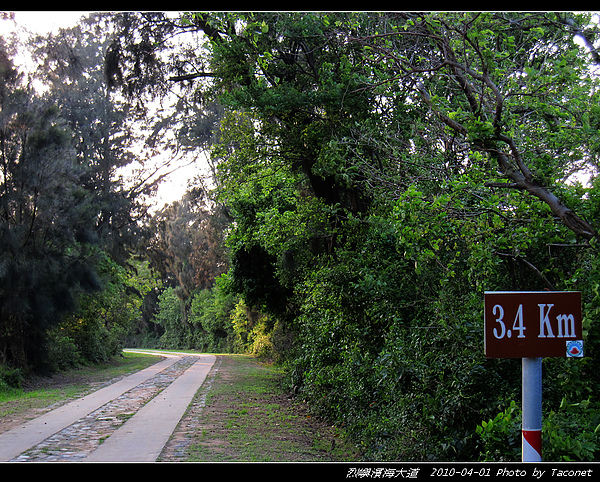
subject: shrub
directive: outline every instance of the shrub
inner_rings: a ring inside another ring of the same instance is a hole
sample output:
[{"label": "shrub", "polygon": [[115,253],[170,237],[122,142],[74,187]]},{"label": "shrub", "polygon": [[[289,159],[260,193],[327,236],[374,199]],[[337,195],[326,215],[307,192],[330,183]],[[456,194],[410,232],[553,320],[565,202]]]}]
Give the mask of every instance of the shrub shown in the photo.
[{"label": "shrub", "polygon": [[56,371],[64,370],[75,367],[83,363],[84,359],[75,342],[72,338],[64,333],[62,329],[57,328],[49,332],[48,343],[49,348],[48,355],[48,359],[51,370]]},{"label": "shrub", "polygon": [[593,402],[589,399],[576,403],[569,403],[564,397],[559,409],[546,414],[543,425],[543,456],[545,460],[560,461],[597,461],[600,457],[600,406],[597,402]]},{"label": "shrub", "polygon": [[249,335],[249,340],[251,340],[249,348],[249,352],[262,360],[271,360],[274,355],[274,347],[271,338],[271,330],[265,321],[260,321],[251,331]]},{"label": "shrub", "polygon": [[0,392],[13,390],[21,388],[25,377],[21,368],[11,368],[1,365],[0,366]]},{"label": "shrub", "polygon": [[[600,406],[589,399],[576,403],[569,403],[563,398],[559,411],[544,411],[542,429],[542,459],[546,461],[596,461],[600,456]],[[492,419],[479,425],[476,431],[482,441],[480,461],[511,462],[521,461],[521,410],[513,400],[505,411],[499,413]]]},{"label": "shrub", "polygon": [[515,401],[511,401],[510,406],[504,411],[499,413],[492,419],[487,422],[483,421],[477,428],[476,431],[482,442],[482,451],[480,456],[482,461],[509,462],[515,462],[520,460],[521,448],[521,413]]},{"label": "shrub", "polygon": [[52,369],[62,370],[86,363],[97,363],[107,361],[120,353],[127,334],[138,314],[141,304],[141,299],[135,291],[129,289],[129,278],[125,269],[114,262],[107,256],[103,256],[99,266],[102,283],[102,289],[92,293],[79,293],[76,299],[76,308],[70,313],[62,317],[58,325],[47,333],[49,342],[47,353]]}]

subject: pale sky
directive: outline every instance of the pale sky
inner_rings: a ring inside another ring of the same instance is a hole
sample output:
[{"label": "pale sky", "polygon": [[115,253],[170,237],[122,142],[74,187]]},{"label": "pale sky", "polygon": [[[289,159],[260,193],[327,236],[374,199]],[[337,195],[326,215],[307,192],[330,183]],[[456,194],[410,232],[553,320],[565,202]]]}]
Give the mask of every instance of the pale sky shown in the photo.
[{"label": "pale sky", "polygon": [[[81,17],[90,12],[76,11],[14,11],[15,17],[14,21],[19,25],[31,31],[43,34],[56,30],[61,27],[69,27],[75,25]],[[9,20],[1,20],[0,24],[2,33],[13,29],[13,22]]]},{"label": "pale sky", "polygon": [[[14,11],[14,21],[8,20],[0,20],[0,35],[7,34],[22,28],[32,33],[46,34],[52,31],[56,31],[60,28],[67,28],[76,25],[80,19],[93,11]],[[168,180],[162,183],[157,193],[156,208],[161,208],[166,203],[170,203],[180,199],[183,195],[187,187],[188,181],[199,173],[199,166],[192,165],[187,167],[183,167],[171,175]]]}]

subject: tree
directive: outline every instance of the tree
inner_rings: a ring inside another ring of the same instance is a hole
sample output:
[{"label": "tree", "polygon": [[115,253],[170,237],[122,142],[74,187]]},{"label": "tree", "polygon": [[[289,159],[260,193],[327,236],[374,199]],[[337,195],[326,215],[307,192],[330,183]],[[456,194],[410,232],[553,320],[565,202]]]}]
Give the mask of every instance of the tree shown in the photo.
[{"label": "tree", "polygon": [[35,48],[33,55],[38,64],[35,75],[48,89],[45,95],[61,106],[61,111],[75,135],[74,140],[78,163],[86,169],[81,181],[82,185],[95,199],[95,207],[98,211],[96,226],[85,234],[97,242],[119,263],[124,264],[138,245],[143,234],[143,222],[147,215],[149,197],[155,193],[160,178],[153,175],[150,159],[152,155],[145,156],[142,118],[146,117],[147,111],[131,103],[110,89],[105,81],[104,64],[104,54],[110,45],[111,14],[91,15],[80,24],[70,29],[61,29],[58,33],[34,39]]},{"label": "tree", "polygon": [[[238,87],[224,95],[232,105],[254,109],[261,116],[261,134],[278,141],[264,144],[271,161],[302,168],[316,194],[331,205],[337,202],[356,214],[369,204],[368,187],[397,190],[399,184],[407,185],[424,176],[443,182],[452,173],[479,171],[488,177],[486,187],[522,190],[545,203],[564,225],[586,240],[596,236],[595,228],[561,201],[552,184],[561,183],[578,168],[595,165],[595,130],[587,128],[591,112],[578,117],[567,105],[584,105],[593,94],[593,82],[586,73],[586,64],[573,40],[575,33],[563,17],[548,15],[505,15],[483,14],[387,15],[350,17],[348,35],[336,30],[325,14],[321,23],[313,15],[303,16],[302,27],[287,27],[288,18],[276,13],[262,17],[250,14],[234,28],[234,19],[226,16],[196,17],[215,41],[214,52],[217,88],[236,81]],[[332,71],[340,73],[334,84],[318,71],[321,64],[331,68],[329,54],[331,58],[342,59]],[[544,80],[532,75],[543,57]],[[442,145],[446,162],[438,165],[436,148]],[[568,94],[563,93],[564,81],[578,82]],[[315,43],[321,41],[325,47],[317,61]],[[344,106],[344,116],[332,115],[335,106]],[[545,142],[548,125],[558,133]],[[311,29],[311,45],[301,36]],[[345,187],[338,179],[352,180]],[[352,118],[353,126],[340,121]],[[498,180],[496,170],[508,181]],[[398,172],[404,179],[389,175]],[[400,131],[406,135],[389,136]],[[363,106],[373,106],[370,113]]]},{"label": "tree", "polygon": [[[546,13],[230,13],[184,14],[181,26],[201,29],[209,40],[211,85],[204,69],[179,71],[170,78],[179,81],[201,80],[202,98],[213,94],[225,111],[212,152],[219,198],[234,219],[227,240],[230,255],[229,288],[243,296],[247,306],[266,311],[294,341],[285,345],[289,386],[334,423],[343,424],[369,460],[476,459],[479,448],[475,425],[505,410],[518,386],[519,364],[484,359],[481,336],[483,291],[487,290],[579,289],[584,293],[586,337],[592,355],[598,347],[598,327],[592,322],[599,306],[596,231],[591,221],[598,212],[595,180],[589,189],[569,182],[574,172],[597,165],[596,80],[590,74],[590,56],[572,40],[580,34],[593,44],[595,30],[586,26],[589,16]],[[563,396],[578,402],[598,388],[598,366],[593,356],[578,365],[548,362],[547,410],[557,409]]]},{"label": "tree", "polygon": [[[545,202],[556,216],[576,234],[588,240],[597,236],[596,229],[570,209],[551,189],[553,182],[565,179],[582,166],[597,165],[597,153],[585,147],[596,143],[597,132],[589,127],[589,100],[594,98],[592,78],[588,75],[589,63],[574,42],[574,37],[589,21],[589,15],[567,20],[566,14],[499,14],[487,12],[472,14],[398,15],[399,22],[378,34],[350,39],[369,49],[363,59],[372,69],[370,79],[375,71],[383,74],[378,87],[399,82],[413,90],[412,99],[418,93],[422,102],[447,131],[437,129],[446,147],[468,145],[472,151],[484,154],[495,161],[503,181],[488,180],[486,186],[521,190]],[[572,85],[572,89],[564,90],[564,84]]]},{"label": "tree", "polygon": [[[200,316],[195,308],[202,293],[210,294],[218,277],[227,270],[227,261],[223,239],[228,221],[220,208],[212,208],[204,190],[198,187],[187,192],[181,200],[165,207],[151,218],[147,228],[154,233],[150,239],[146,255],[150,266],[164,282],[167,293],[162,291],[155,319],[166,331],[161,339],[171,347],[205,349],[211,342],[207,341],[211,336],[211,330],[203,330],[202,325],[198,320]],[[170,320],[172,307],[176,299],[178,305],[178,316]]]},{"label": "tree", "polygon": [[186,193],[180,201],[173,203],[154,215],[149,226],[154,233],[149,246],[149,257],[153,266],[165,280],[172,279],[172,284],[178,287],[182,300],[187,300],[194,290],[211,288],[216,278],[227,269],[227,261],[223,243],[223,238],[228,222],[222,210],[217,207],[211,209],[209,200],[202,188],[194,188]]},{"label": "tree", "polygon": [[[136,115],[143,117],[144,113],[104,84],[104,52],[107,48],[112,16],[100,14],[91,16],[78,26],[31,40],[32,55],[39,67],[29,78],[43,87],[35,93],[16,72],[3,48],[2,119],[2,271],[2,353],[4,362],[20,367],[44,368],[44,357],[48,350],[46,335],[67,313],[84,318],[99,329],[90,331],[100,344],[103,331],[109,332],[119,325],[104,318],[103,327],[98,326],[101,316],[92,322],[92,305],[100,313],[110,282],[103,284],[97,274],[107,252],[113,261],[126,266],[133,250],[139,248],[144,220],[148,208],[144,200],[156,187],[155,170],[149,166],[132,173],[133,183],[123,172],[142,160],[135,152],[141,144],[141,136],[135,128]],[[105,290],[87,298],[82,292]],[[89,305],[87,311],[76,303]]]},{"label": "tree", "polygon": [[3,89],[1,98],[0,161],[2,172],[0,179],[0,314],[1,323],[0,350],[3,363],[21,368],[32,366],[37,369],[44,368],[45,338],[46,329],[57,321],[58,314],[74,307],[74,293],[79,290],[93,290],[100,287],[94,270],[95,252],[80,234],[92,228],[94,219],[90,212],[91,199],[78,182],[84,170],[76,162],[71,132],[55,105],[44,101],[19,85],[19,77],[3,49],[2,54]]},{"label": "tree", "polygon": [[[581,166],[595,167],[597,130],[588,126],[595,114],[588,103],[595,91],[586,57],[572,39],[583,27],[571,28],[565,18],[555,14],[290,14],[267,13],[242,15],[212,14],[193,16],[211,39],[216,91],[237,122],[223,125],[223,148],[214,153],[220,160],[220,185],[237,222],[230,238],[233,286],[248,298],[260,287],[286,286],[286,266],[295,258],[295,279],[285,299],[296,304],[296,347],[290,367],[294,384],[330,417],[351,427],[371,454],[376,446],[397,457],[422,456],[425,447],[405,445],[410,438],[400,435],[397,420],[404,420],[403,431],[438,439],[440,450],[434,457],[465,456],[474,446],[469,410],[484,415],[497,397],[510,397],[508,384],[499,381],[496,392],[486,391],[484,379],[502,373],[513,380],[516,372],[509,364],[501,369],[482,359],[476,335],[480,321],[478,303],[485,289],[539,289],[573,286],[569,275],[578,265],[581,247],[596,239],[596,230],[583,216],[593,207],[583,202],[583,192],[564,183]],[[289,241],[303,239],[305,248],[315,241],[315,226],[321,239],[328,239],[327,249],[294,258]],[[575,252],[548,252],[549,246],[570,245]],[[380,423],[366,414],[378,403],[377,418],[391,423]],[[254,303],[274,302],[266,291]],[[577,25],[585,25],[586,16],[573,17]],[[406,393],[396,402],[391,393]],[[398,434],[386,440],[382,432]]]}]

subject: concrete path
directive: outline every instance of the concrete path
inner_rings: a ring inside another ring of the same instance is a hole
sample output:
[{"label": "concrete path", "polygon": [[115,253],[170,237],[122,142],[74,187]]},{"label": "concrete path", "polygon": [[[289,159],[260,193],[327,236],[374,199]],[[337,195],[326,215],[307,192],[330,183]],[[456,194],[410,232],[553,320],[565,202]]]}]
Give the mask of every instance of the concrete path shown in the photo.
[{"label": "concrete path", "polygon": [[149,402],[84,460],[90,462],[151,462],[156,461],[198,389],[199,389],[215,361],[215,356],[203,356],[183,374],[157,396]]},{"label": "concrete path", "polygon": [[[0,461],[40,460],[40,456],[35,454],[35,446],[46,444],[46,449],[38,449],[38,453],[52,453],[48,446],[53,438],[53,445],[79,445],[75,450],[60,448],[54,449],[73,456],[64,455],[53,458],[46,456],[45,460],[74,460],[94,462],[144,462],[155,461],[198,390],[204,381],[216,358],[211,355],[192,355],[161,353],[166,356],[165,360],[84,397],[69,403],[0,435]],[[122,411],[123,401],[129,398],[141,406],[127,421],[123,423]],[[81,448],[86,433],[93,432],[97,437],[88,437],[92,442]],[[102,423],[105,427],[103,432],[92,426]],[[121,406],[120,413],[114,409],[113,405]],[[152,398],[148,402],[140,393]],[[109,420],[111,425],[107,429],[105,420]],[[178,363],[182,368],[177,372]]]}]

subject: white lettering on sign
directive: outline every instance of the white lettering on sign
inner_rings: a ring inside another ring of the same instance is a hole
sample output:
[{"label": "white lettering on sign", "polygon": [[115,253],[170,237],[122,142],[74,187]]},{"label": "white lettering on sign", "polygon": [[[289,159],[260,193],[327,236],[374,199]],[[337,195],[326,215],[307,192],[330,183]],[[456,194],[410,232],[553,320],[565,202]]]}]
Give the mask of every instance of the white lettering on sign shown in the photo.
[{"label": "white lettering on sign", "polygon": [[[573,314],[566,315],[562,314],[557,316],[558,324],[558,336],[559,338],[563,337],[570,338],[575,337],[575,320]],[[564,337],[563,335],[563,327],[564,329]]]},{"label": "white lettering on sign", "polygon": [[[500,325],[501,332],[497,332],[497,328],[494,328],[493,331],[494,336],[498,339],[502,339],[505,335],[509,338],[511,338],[513,333],[510,329],[506,331],[506,327],[503,320],[504,312],[504,308],[500,305],[495,305],[493,308],[492,313],[499,316],[496,320]],[[512,330],[519,332],[518,338],[525,338],[524,332],[527,328],[524,326],[523,315],[523,305],[521,304],[518,309],[512,328]]]},{"label": "white lettering on sign", "polygon": [[[538,338],[572,338],[576,336],[575,331],[575,317],[571,314],[560,314],[555,317],[558,324],[558,335],[555,336],[549,316],[552,308],[555,304],[538,304],[540,317],[539,333]],[[506,336],[511,339],[513,332],[518,332],[517,338],[526,338],[524,333],[526,329],[523,318],[523,305],[521,304],[518,309],[511,329],[507,329],[504,320],[504,308],[498,304],[492,308],[492,314],[497,316],[496,321],[500,326],[492,328],[495,339],[501,339]]]},{"label": "white lettering on sign", "polygon": [[[538,337],[541,338],[546,338],[546,327],[548,332],[548,337],[554,338],[554,333],[553,335],[552,329],[549,318],[548,318],[550,310],[554,305],[552,304],[538,304],[540,311],[540,329]],[[548,306],[548,310],[545,314],[545,306]]]},{"label": "white lettering on sign", "polygon": [[[526,328],[525,328],[523,320],[523,305],[519,305],[519,306],[513,327],[514,330],[519,332],[518,338],[524,338],[525,336],[524,332]],[[518,320],[519,324],[517,326],[517,322]]]},{"label": "white lettering on sign", "polygon": [[496,338],[499,339],[503,338],[505,334],[506,330],[505,325],[503,321],[504,311],[501,305],[495,305],[493,308],[492,312],[494,315],[498,315],[499,313],[499,317],[495,320],[500,324],[501,328],[501,331],[499,335],[497,330],[496,326],[493,330],[493,333]]},{"label": "white lettering on sign", "polygon": [[[575,320],[573,314],[559,314],[556,318],[558,325],[558,338],[571,338],[575,337]],[[538,337],[541,338],[554,338],[555,336],[553,332],[549,317],[550,312],[554,304],[538,304],[540,311],[540,331]],[[546,312],[546,306],[548,307]]]}]

